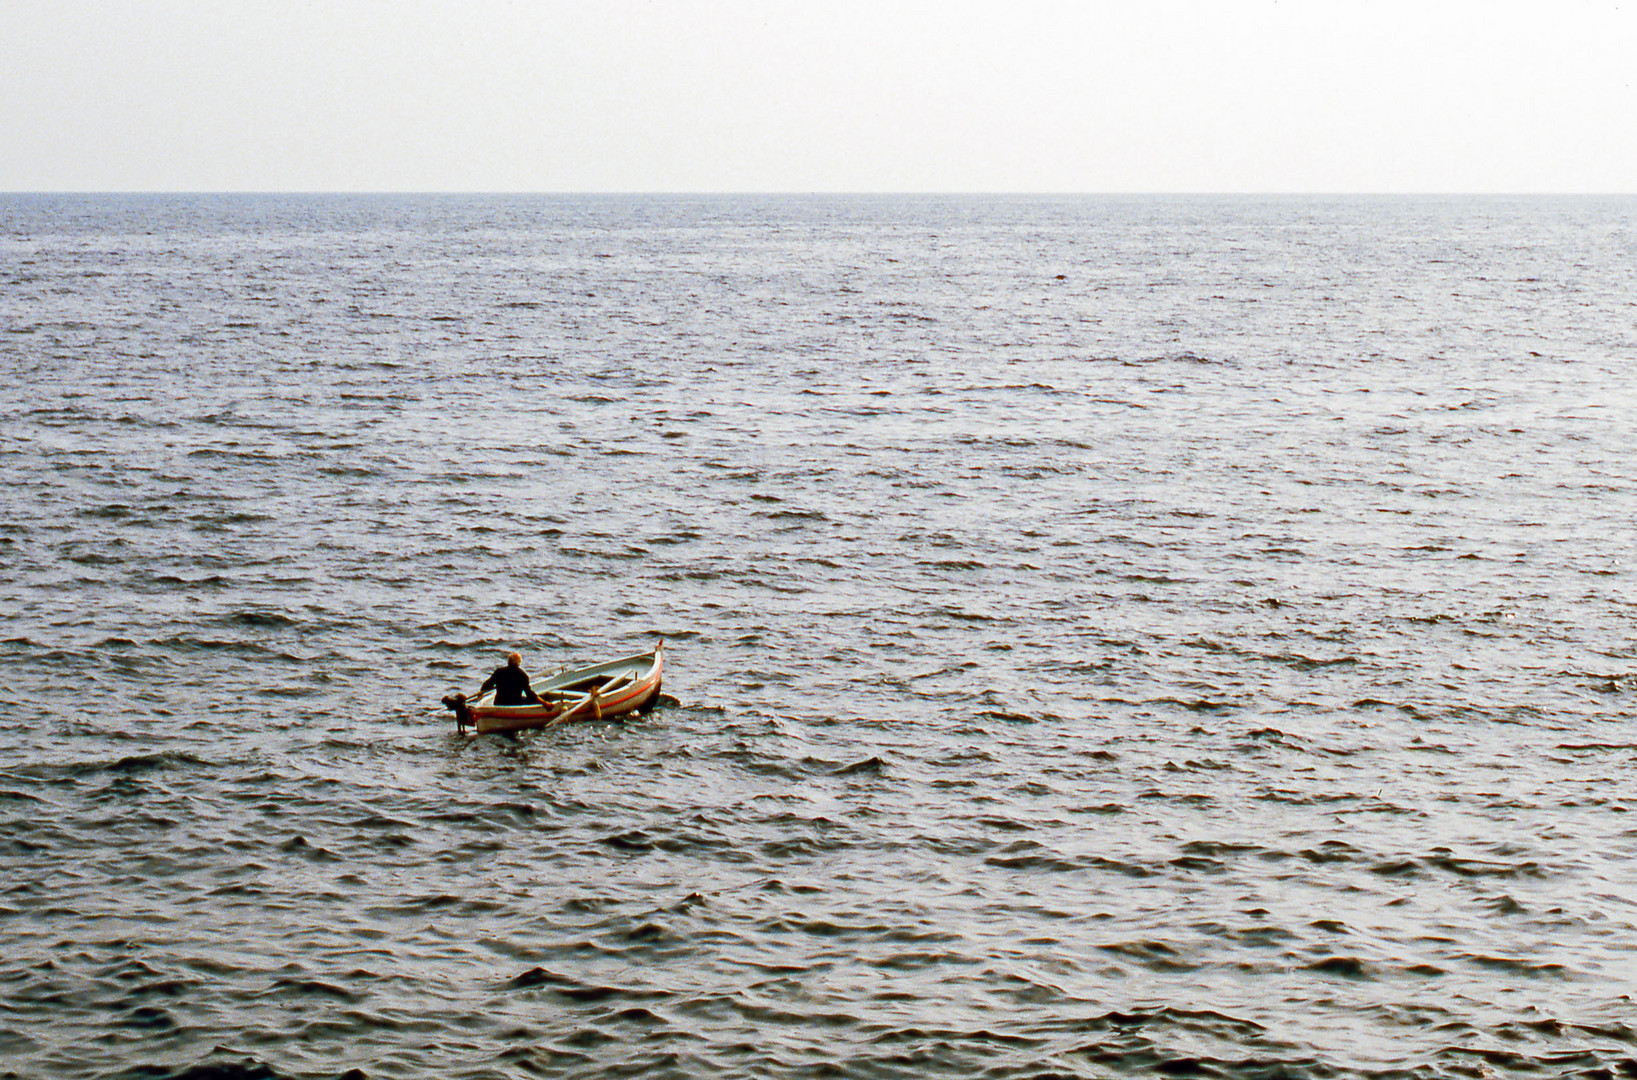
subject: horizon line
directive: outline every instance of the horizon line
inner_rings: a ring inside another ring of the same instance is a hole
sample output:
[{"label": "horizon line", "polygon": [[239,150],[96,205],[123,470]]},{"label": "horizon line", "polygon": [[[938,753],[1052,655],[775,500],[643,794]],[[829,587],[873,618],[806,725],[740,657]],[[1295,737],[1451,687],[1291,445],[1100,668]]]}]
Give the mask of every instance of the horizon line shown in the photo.
[{"label": "horizon line", "polygon": [[1023,198],[1296,198],[1458,197],[1467,198],[1566,197],[1616,198],[1637,196],[1637,191],[1583,190],[1240,190],[950,190],[654,189],[341,189],[301,188],[288,189],[236,188],[210,189],[123,188],[0,188],[0,196],[397,196],[446,197],[450,196],[525,197],[695,197],[718,198],[738,197],[975,198],[990,197]]}]

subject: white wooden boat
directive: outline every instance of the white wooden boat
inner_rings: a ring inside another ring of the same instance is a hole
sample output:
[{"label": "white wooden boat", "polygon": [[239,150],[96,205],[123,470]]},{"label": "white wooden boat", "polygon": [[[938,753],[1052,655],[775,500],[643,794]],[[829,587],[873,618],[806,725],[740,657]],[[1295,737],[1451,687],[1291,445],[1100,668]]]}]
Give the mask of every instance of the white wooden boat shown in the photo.
[{"label": "white wooden boat", "polygon": [[601,719],[650,710],[659,698],[664,662],[662,642],[651,652],[566,671],[531,683],[542,703],[498,706],[493,703],[493,689],[472,700],[459,693],[442,698],[443,705],[454,712],[458,731],[475,734],[511,732],[549,727],[572,720]]}]

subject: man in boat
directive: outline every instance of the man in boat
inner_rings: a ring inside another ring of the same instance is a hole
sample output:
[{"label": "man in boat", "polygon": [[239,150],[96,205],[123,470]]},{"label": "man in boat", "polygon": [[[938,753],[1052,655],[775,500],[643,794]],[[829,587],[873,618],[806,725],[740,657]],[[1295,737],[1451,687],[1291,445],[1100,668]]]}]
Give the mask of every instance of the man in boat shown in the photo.
[{"label": "man in boat", "polygon": [[519,653],[513,652],[508,655],[506,665],[498,669],[482,684],[478,697],[492,689],[496,690],[493,704],[498,706],[532,704],[545,704],[532,689],[528,675],[521,668],[522,657]]}]

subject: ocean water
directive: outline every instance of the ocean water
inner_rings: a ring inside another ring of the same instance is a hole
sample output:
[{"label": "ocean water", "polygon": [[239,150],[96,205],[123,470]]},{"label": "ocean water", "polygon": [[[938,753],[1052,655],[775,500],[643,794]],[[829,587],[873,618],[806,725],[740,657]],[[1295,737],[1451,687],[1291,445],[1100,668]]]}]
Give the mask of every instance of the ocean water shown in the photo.
[{"label": "ocean water", "polygon": [[[1429,198],[154,197],[2,195],[0,212],[0,1076],[34,1078],[1009,1077],[1604,1077],[1637,1075],[1637,377],[1637,199]],[[646,717],[500,739],[458,737],[438,698],[474,685],[516,647],[532,672],[649,649],[662,636],[670,656],[664,705]]]}]

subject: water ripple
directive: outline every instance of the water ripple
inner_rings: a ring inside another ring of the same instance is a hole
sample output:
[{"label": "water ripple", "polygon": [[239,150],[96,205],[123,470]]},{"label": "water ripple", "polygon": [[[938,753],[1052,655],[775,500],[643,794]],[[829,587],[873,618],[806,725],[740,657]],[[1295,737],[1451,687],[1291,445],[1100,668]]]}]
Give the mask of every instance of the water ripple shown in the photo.
[{"label": "water ripple", "polygon": [[[278,1080],[562,1075],[1452,1077],[1637,1075],[1631,1002],[1634,672],[1628,561],[1637,513],[1630,393],[1631,200],[484,198],[0,196],[0,476],[16,507],[0,526],[4,754],[0,754],[0,1072],[20,1076]],[[664,636],[672,665],[655,713],[507,739],[458,737],[437,699],[474,686],[514,647],[537,674]]]}]

